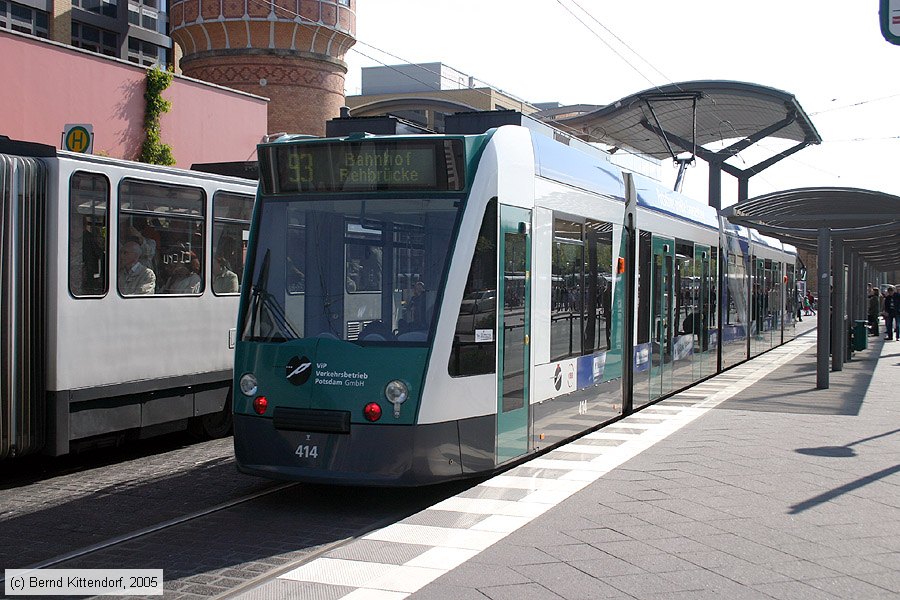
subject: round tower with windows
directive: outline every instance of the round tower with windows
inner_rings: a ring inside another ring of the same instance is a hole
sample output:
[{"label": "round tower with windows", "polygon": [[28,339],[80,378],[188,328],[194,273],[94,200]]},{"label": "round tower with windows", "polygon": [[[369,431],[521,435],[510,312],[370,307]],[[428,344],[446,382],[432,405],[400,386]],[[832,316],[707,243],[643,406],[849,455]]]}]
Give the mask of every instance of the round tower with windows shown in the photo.
[{"label": "round tower with windows", "polygon": [[171,35],[183,53],[180,63],[181,72],[187,76],[269,98],[268,115],[268,133],[284,132],[323,135],[326,120],[337,117],[344,102],[344,85],[347,66],[343,59],[346,52],[355,42],[355,0],[171,0]]}]

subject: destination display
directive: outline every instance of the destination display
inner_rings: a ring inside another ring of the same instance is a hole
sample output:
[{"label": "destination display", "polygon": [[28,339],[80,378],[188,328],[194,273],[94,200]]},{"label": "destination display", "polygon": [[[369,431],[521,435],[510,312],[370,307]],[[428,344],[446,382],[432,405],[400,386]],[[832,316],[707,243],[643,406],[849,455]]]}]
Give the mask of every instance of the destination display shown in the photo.
[{"label": "destination display", "polygon": [[381,140],[317,144],[275,145],[267,149],[271,168],[268,186],[269,193],[388,191],[456,191],[464,189],[463,141],[459,140]]}]

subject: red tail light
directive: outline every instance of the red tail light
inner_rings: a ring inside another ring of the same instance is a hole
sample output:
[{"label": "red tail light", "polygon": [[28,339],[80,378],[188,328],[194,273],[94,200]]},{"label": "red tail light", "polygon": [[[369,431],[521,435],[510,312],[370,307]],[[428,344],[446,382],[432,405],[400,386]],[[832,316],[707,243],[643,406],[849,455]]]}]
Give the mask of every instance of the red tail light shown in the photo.
[{"label": "red tail light", "polygon": [[382,410],[379,404],[373,402],[368,404],[364,408],[364,415],[366,419],[372,422],[376,421],[380,419],[382,415]]},{"label": "red tail light", "polygon": [[263,396],[258,396],[253,401],[253,406],[254,410],[257,414],[262,415],[266,412],[268,403],[267,399]]}]

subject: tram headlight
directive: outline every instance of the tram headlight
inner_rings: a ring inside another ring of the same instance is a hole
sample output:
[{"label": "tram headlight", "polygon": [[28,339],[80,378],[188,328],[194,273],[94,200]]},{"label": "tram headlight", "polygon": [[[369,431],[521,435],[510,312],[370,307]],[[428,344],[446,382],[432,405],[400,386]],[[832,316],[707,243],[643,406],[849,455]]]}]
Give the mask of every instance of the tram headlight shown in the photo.
[{"label": "tram headlight", "polygon": [[246,373],[241,376],[239,383],[241,391],[244,395],[250,397],[255,396],[258,390],[258,383],[256,377],[251,373]]},{"label": "tram headlight", "polygon": [[397,380],[393,380],[386,385],[384,393],[386,398],[391,404],[398,405],[404,403],[408,397],[408,387],[403,381]]},{"label": "tram headlight", "polygon": [[401,405],[406,401],[409,395],[409,392],[407,384],[399,380],[392,380],[386,386],[384,392],[386,399],[392,404],[394,409],[393,414],[394,418],[399,418]]}]

